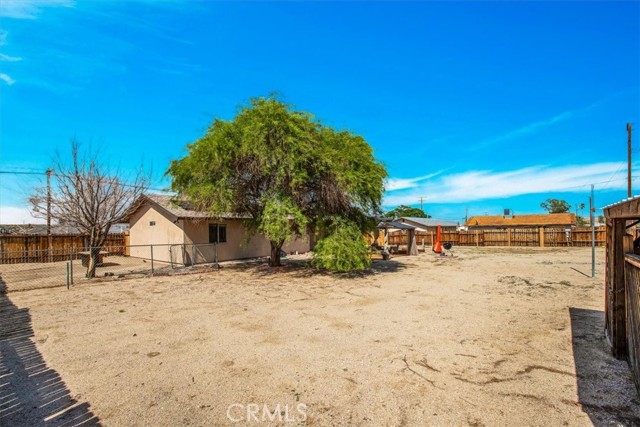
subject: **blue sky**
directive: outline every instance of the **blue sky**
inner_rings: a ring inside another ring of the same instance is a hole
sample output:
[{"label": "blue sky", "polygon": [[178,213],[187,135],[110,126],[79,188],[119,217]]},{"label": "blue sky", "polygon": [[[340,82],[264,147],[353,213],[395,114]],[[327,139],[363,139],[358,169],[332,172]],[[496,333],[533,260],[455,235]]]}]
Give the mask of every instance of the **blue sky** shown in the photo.
[{"label": "blue sky", "polygon": [[[640,2],[363,2],[278,2],[28,0],[0,1],[0,171],[44,171],[56,152],[67,154],[72,136],[100,151],[105,161],[127,172],[143,164],[153,170],[153,189],[170,185],[163,175],[170,160],[183,156],[186,144],[198,138],[215,117],[230,119],[250,97],[279,92],[283,98],[327,123],[363,135],[390,171],[384,205],[418,204],[422,195],[427,212],[437,217],[461,221],[468,207],[469,214],[500,214],[505,207],[520,213],[541,213],[540,202],[550,197],[564,198],[572,204],[588,203],[589,183],[596,183],[596,205],[600,207],[626,197],[626,122],[640,129]],[[42,181],[39,176],[0,174],[0,223],[29,222],[25,201],[34,185]],[[634,157],[640,160],[640,148],[634,148]]]}]

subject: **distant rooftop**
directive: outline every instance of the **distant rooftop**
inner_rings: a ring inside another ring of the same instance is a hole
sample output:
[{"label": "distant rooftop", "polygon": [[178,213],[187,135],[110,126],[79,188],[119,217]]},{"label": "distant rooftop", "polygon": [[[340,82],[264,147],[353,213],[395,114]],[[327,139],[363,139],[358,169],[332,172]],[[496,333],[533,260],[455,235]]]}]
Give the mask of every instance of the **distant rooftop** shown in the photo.
[{"label": "distant rooftop", "polygon": [[576,218],[575,214],[569,213],[557,213],[553,214],[530,214],[506,216],[499,215],[481,216],[472,216],[465,224],[470,227],[479,226],[489,227],[492,226],[500,227],[515,226],[568,226],[576,224]]},{"label": "distant rooftop", "polygon": [[[5,224],[0,226],[0,235],[47,235],[47,228],[46,224]],[[52,225],[51,230],[52,235],[72,235],[83,234],[76,226]],[[129,224],[116,224],[110,228],[110,233],[123,233],[129,229]]]}]

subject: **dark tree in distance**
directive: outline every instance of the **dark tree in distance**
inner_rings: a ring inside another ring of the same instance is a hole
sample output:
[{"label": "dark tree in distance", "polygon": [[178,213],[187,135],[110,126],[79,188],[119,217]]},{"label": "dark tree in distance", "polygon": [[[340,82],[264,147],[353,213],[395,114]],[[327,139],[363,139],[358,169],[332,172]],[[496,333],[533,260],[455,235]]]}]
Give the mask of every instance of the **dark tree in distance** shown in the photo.
[{"label": "dark tree in distance", "polygon": [[410,217],[425,218],[431,218],[431,216],[425,213],[422,209],[404,205],[400,205],[396,207],[396,208],[385,213],[384,216],[390,218]]},{"label": "dark tree in distance", "polygon": [[570,211],[571,205],[567,201],[559,199],[554,199],[550,198],[540,204],[541,207],[546,210],[550,213],[566,213]]}]

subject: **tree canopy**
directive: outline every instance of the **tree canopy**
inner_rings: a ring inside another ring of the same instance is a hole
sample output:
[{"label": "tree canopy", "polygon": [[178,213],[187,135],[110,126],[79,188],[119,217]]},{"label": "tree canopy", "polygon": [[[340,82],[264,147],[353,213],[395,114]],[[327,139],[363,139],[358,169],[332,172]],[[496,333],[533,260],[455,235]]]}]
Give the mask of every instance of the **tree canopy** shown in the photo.
[{"label": "tree canopy", "polygon": [[425,213],[422,209],[409,206],[405,205],[399,205],[398,207],[385,213],[385,217],[394,218],[407,217],[430,218],[432,217]]},{"label": "tree canopy", "polygon": [[309,230],[328,230],[337,217],[355,224],[361,231],[370,226],[372,216],[379,214],[387,170],[374,157],[372,149],[362,137],[347,131],[338,131],[319,122],[306,112],[302,112],[274,97],[250,99],[249,105],[241,107],[234,120],[215,119],[204,135],[187,147],[189,153],[181,159],[172,161],[167,172],[172,178],[172,189],[186,196],[200,208],[213,212],[229,212],[250,215],[249,225],[255,230],[263,233],[271,242],[271,258],[273,265],[280,265],[280,249],[286,240]]},{"label": "tree canopy", "polygon": [[541,207],[546,210],[550,213],[566,213],[570,211],[571,205],[567,201],[559,199],[554,199],[550,198],[540,204]]}]

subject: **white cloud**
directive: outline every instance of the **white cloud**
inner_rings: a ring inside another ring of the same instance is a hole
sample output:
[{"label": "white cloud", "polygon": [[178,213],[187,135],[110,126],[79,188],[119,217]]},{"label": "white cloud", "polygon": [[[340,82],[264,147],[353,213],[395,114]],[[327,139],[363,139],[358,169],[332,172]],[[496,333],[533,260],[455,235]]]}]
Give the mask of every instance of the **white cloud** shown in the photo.
[{"label": "white cloud", "polygon": [[13,62],[17,62],[22,60],[22,58],[20,57],[14,57],[4,54],[0,53],[0,61]]},{"label": "white cloud", "polygon": [[512,197],[520,195],[553,192],[585,191],[589,189],[589,185],[593,183],[609,189],[619,189],[627,187],[622,178],[626,172],[620,168],[620,163],[611,162],[569,166],[553,167],[539,165],[516,170],[497,172],[488,170],[472,171],[441,176],[437,179],[411,187],[406,191],[388,189],[384,199],[384,205],[390,206],[415,203],[419,197],[424,196],[432,203],[456,203],[492,199]]},{"label": "white cloud", "polygon": [[3,0],[0,9],[0,16],[5,17],[19,19],[34,19],[38,17],[42,9],[49,7],[73,7],[76,1],[72,0]]},{"label": "white cloud", "polygon": [[557,123],[570,119],[575,113],[568,111],[550,118],[550,119],[540,121],[529,124],[508,132],[502,135],[483,141],[478,145],[482,147],[509,140],[534,133],[539,130],[549,127]]},{"label": "white cloud", "polygon": [[5,83],[9,85],[13,85],[15,82],[15,80],[11,78],[11,77],[4,73],[0,73],[0,80],[4,81]]},{"label": "white cloud", "polygon": [[0,224],[41,224],[47,222],[44,220],[39,218],[35,218],[30,214],[30,209],[25,207],[5,206],[0,206]]},{"label": "white cloud", "polygon": [[547,119],[537,121],[506,132],[500,135],[483,140],[468,149],[475,151],[486,148],[490,146],[521,137],[533,134],[539,131],[553,126],[559,123],[581,116],[608,101],[611,97],[607,97],[591,104],[590,105],[561,113]]},{"label": "white cloud", "polygon": [[420,182],[429,179],[438,175],[442,172],[441,171],[435,173],[419,177],[406,179],[402,178],[391,178],[387,179],[385,186],[387,191],[395,191],[405,189],[414,188],[418,186]]}]

